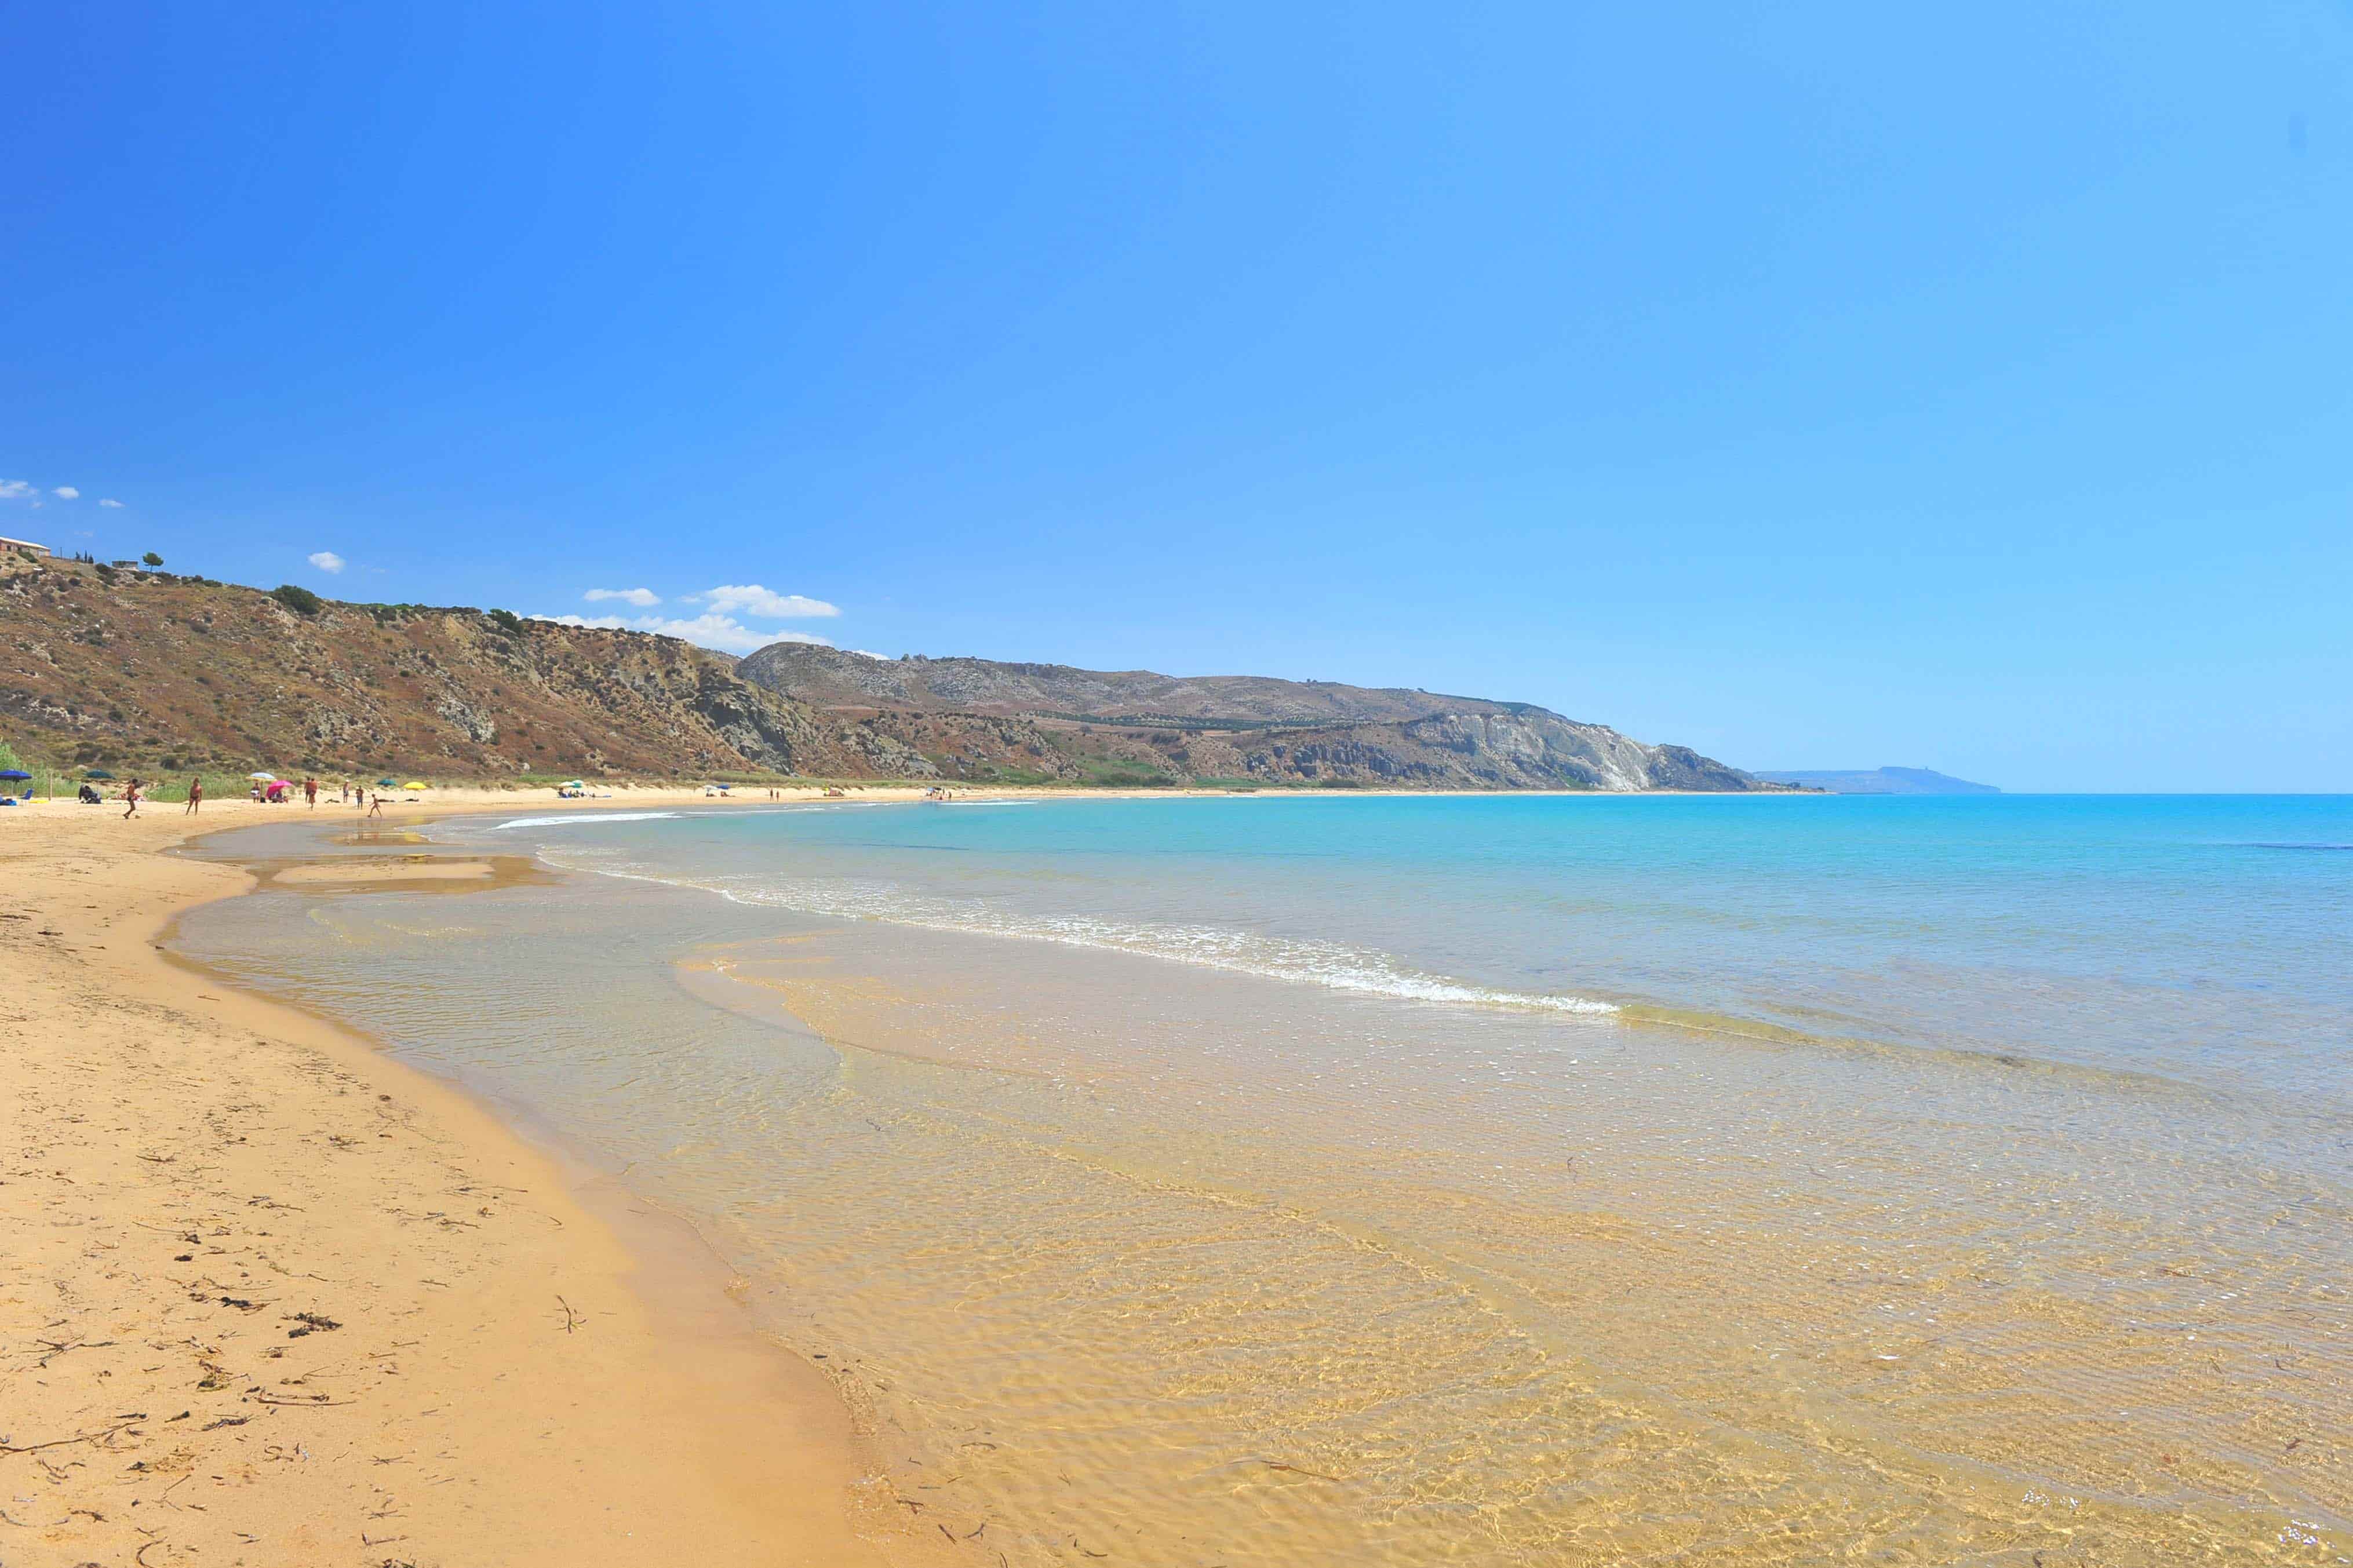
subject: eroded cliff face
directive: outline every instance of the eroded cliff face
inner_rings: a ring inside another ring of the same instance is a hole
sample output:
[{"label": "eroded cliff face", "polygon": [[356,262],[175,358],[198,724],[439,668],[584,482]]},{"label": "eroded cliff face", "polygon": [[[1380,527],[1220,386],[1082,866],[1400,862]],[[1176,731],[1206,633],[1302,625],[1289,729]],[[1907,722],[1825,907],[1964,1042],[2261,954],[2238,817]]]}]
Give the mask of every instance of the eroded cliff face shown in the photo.
[{"label": "eroded cliff face", "polygon": [[802,702],[878,726],[930,757],[946,777],[980,781],[1013,777],[1076,781],[1352,785],[1451,789],[1748,790],[1763,787],[1746,774],[1680,746],[1654,746],[1526,704],[1430,693],[1244,677],[1182,678],[963,658],[881,660],[809,645],[777,644],[745,658],[737,673]]},{"label": "eroded cliff face", "polygon": [[213,762],[361,772],[438,769],[479,776],[525,771],[675,774],[702,771],[769,771],[829,777],[927,777],[937,771],[920,752],[874,728],[819,712],[736,676],[731,659],[670,637],[531,622],[470,610],[325,603],[305,615],[252,589],[161,574],[103,573],[63,563],[0,574],[0,732],[59,762],[127,759],[194,767]]},{"label": "eroded cliff face", "polygon": [[1227,737],[1203,737],[1187,749],[1192,767],[1269,782],[1333,782],[1426,788],[1743,791],[1754,787],[1745,775],[1682,748],[1647,746],[1603,727],[1578,724],[1552,715],[1440,714],[1401,724],[1365,724],[1282,731],[1244,743]]}]

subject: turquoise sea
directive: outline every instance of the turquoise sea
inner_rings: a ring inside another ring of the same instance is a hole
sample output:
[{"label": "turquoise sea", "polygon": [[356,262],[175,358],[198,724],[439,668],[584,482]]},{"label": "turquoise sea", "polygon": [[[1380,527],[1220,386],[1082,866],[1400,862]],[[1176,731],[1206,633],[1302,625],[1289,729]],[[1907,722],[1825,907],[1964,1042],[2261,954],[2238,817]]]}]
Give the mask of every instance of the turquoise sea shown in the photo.
[{"label": "turquoise sea", "polygon": [[879,1476],[1019,1563],[1346,1563],[2344,1561],[2353,1481],[2353,801],[2343,797],[1460,797],[1270,795],[479,816],[404,836],[265,829],[215,840],[215,853],[530,855],[550,879],[482,892],[272,889],[191,916],[182,946],[257,984],[345,1015],[694,1220],[749,1280],[770,1327],[835,1370],[873,1440]]}]

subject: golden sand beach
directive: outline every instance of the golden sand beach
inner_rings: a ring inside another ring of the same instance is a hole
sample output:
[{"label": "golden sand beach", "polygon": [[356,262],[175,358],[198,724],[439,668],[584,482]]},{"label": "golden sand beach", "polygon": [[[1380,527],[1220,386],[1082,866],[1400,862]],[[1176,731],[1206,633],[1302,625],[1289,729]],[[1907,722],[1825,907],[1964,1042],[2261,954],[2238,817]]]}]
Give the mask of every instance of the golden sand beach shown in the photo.
[{"label": "golden sand beach", "polygon": [[[165,854],[196,832],[281,817],[291,808],[215,801],[199,816],[45,804],[1,815],[0,1089],[7,1126],[0,1177],[0,1562],[183,1563],[856,1563],[881,1561],[854,1524],[860,1473],[847,1415],[819,1373],[751,1332],[691,1234],[559,1167],[470,1100],[321,1020],[243,995],[164,957],[161,939],[176,911],[252,886],[243,871]],[[484,791],[480,804],[513,806],[515,795]]]}]

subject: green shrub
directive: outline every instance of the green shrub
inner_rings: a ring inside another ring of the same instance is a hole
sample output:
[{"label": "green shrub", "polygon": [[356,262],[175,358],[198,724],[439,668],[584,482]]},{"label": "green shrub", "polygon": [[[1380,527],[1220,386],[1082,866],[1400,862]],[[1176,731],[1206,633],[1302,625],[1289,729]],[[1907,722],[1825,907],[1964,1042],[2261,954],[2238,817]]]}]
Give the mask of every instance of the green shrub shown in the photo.
[{"label": "green shrub", "polygon": [[322,610],[323,603],[316,593],[291,584],[280,585],[269,595],[289,609],[307,616],[316,616]]},{"label": "green shrub", "polygon": [[1131,788],[1170,787],[1179,782],[1172,776],[1145,763],[1124,759],[1081,758],[1082,784],[1097,787]]}]

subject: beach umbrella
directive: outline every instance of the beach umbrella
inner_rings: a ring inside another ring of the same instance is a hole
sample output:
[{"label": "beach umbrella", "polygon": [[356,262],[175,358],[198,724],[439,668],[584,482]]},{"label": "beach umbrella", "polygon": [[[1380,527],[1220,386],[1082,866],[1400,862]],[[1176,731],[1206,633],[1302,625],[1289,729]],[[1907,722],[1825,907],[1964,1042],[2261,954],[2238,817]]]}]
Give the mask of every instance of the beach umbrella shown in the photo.
[{"label": "beach umbrella", "polygon": [[248,775],[249,779],[266,784],[275,782],[275,775],[268,771],[256,771]]},{"label": "beach umbrella", "polygon": [[389,776],[380,778],[375,782],[378,787],[397,787],[398,781]]},{"label": "beach umbrella", "polygon": [[424,791],[428,787],[425,783],[418,781],[410,781],[400,787],[409,791]]},{"label": "beach umbrella", "polygon": [[20,781],[30,780],[33,776],[29,772],[15,769],[0,770],[0,780]]},{"label": "beach umbrella", "polygon": [[107,770],[93,768],[85,771],[85,777],[90,779],[111,781],[116,776]]}]

